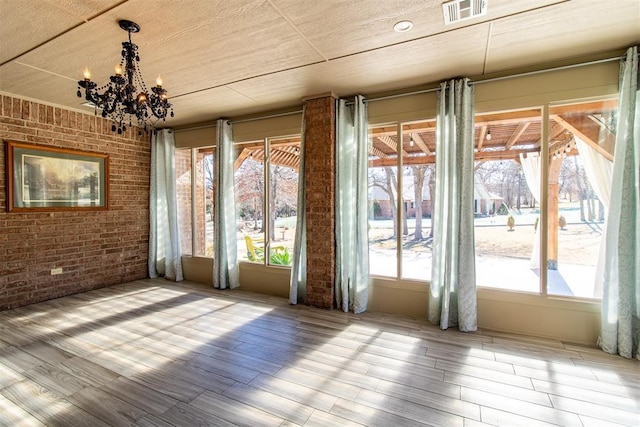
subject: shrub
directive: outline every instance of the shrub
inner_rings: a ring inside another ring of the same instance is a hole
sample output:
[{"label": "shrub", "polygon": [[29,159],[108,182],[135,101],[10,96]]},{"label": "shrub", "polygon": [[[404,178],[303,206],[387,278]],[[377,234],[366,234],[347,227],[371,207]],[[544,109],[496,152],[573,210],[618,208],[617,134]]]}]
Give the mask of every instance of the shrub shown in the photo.
[{"label": "shrub", "polygon": [[496,214],[499,215],[506,215],[509,213],[509,209],[507,208],[506,204],[501,204],[501,205],[497,211]]},{"label": "shrub", "polygon": [[560,229],[564,230],[567,223],[565,217],[562,215],[560,215],[558,219],[558,224],[560,228]]},{"label": "shrub", "polygon": [[292,261],[288,248],[280,248],[273,251],[270,255],[269,261],[271,265],[287,265],[285,266],[291,265]]}]

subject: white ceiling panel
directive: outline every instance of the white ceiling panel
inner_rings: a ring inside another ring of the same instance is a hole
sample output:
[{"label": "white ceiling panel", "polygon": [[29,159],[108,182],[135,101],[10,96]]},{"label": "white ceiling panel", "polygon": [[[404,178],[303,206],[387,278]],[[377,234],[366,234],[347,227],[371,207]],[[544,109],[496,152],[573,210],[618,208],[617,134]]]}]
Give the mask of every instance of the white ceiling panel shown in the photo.
[{"label": "white ceiling panel", "polygon": [[60,105],[76,109],[82,108],[81,103],[85,101],[76,96],[77,86],[76,82],[67,78],[42,72],[36,69],[13,62],[0,67],[0,82],[2,82],[2,91],[9,93],[17,93],[24,97],[36,100],[41,100],[47,103]]},{"label": "white ceiling panel", "polygon": [[[521,13],[527,10],[542,8],[567,0],[532,0],[516,2],[512,0],[489,0],[488,15],[473,20],[449,26],[445,25],[442,12],[442,1],[408,0],[394,0],[361,2],[355,1],[280,0],[270,0],[327,59],[340,57],[448,32],[455,29]],[[393,32],[393,25],[401,20],[410,20],[413,24],[412,30],[405,33]]]},{"label": "white ceiling panel", "polygon": [[611,2],[596,0],[576,0],[547,8],[539,9],[506,19],[498,20],[494,23],[487,60],[487,73],[569,58],[616,49],[622,49],[640,41],[640,0],[618,0]]},{"label": "white ceiling panel", "polygon": [[0,0],[0,64],[30,49],[43,43],[94,16],[118,3],[121,0],[94,0],[72,1],[36,0]]},{"label": "white ceiling panel", "polygon": [[179,111],[180,115],[173,121],[174,125],[185,124],[196,122],[200,122],[226,116],[229,110],[243,111],[247,113],[263,110],[261,104],[227,87],[218,87],[218,88],[206,90],[185,96],[172,99],[175,111]]},{"label": "white ceiling panel", "polygon": [[[302,35],[328,59],[330,59],[378,48],[422,37],[442,29],[443,25],[440,2],[426,2],[422,0],[397,0],[364,2],[350,1],[333,2],[329,1],[305,0],[270,0],[299,30]],[[404,33],[394,32],[393,25],[400,20],[411,20],[414,25],[411,31]]]},{"label": "white ceiling panel", "polygon": [[[247,94],[267,108],[272,101],[282,103],[292,98],[299,103],[306,96],[331,91],[343,96],[369,92],[377,92],[418,85],[451,77],[450,64],[454,63],[461,75],[476,75],[482,73],[482,62],[488,29],[488,24],[462,29],[458,38],[451,41],[444,35],[418,40],[400,45],[349,56],[298,69],[240,82],[229,86],[243,94]],[[394,76],[393,80],[389,79],[390,74]]]}]

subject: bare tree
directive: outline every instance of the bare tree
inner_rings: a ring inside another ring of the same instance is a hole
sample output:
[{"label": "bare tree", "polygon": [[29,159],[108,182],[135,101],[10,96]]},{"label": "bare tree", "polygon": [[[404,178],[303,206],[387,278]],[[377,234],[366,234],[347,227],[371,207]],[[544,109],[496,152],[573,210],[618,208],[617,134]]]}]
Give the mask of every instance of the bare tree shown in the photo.
[{"label": "bare tree", "polygon": [[421,166],[412,166],[410,167],[413,177],[414,196],[415,212],[415,218],[414,241],[422,240],[422,221],[423,213],[422,206],[424,183],[426,174],[429,166],[423,165]]},{"label": "bare tree", "polygon": [[431,227],[430,232],[428,237],[432,239],[434,237],[433,216],[435,206],[434,203],[436,191],[435,186],[436,188],[435,175],[435,165],[428,165],[427,167],[429,171],[429,180],[428,182],[430,199],[431,207],[430,205],[431,211],[430,213],[431,217]]},{"label": "bare tree", "polygon": [[[574,172],[575,181],[578,192],[580,204],[580,217],[581,221],[585,221],[586,219],[585,213],[584,202],[586,198],[586,189],[585,189],[580,176],[578,161],[577,156],[573,156],[574,164],[575,167]],[[563,161],[564,164],[568,162]]]},{"label": "bare tree", "polygon": [[238,210],[245,221],[252,219],[254,222],[254,231],[259,228],[258,221],[262,219],[262,214],[264,203],[264,168],[263,163],[249,158],[245,160],[235,173],[236,199]]},{"label": "bare tree", "polygon": [[[279,212],[295,211],[297,204],[297,196],[298,174],[294,169],[288,167],[278,166],[271,166],[270,174],[269,205],[269,236],[271,240],[275,240],[275,221],[279,216]],[[284,208],[288,205],[289,209]]]},{"label": "bare tree", "polygon": [[[394,225],[398,223],[397,222],[398,214],[396,201],[394,195],[394,190],[397,189],[397,181],[393,169],[389,167],[384,167],[385,175],[385,190],[389,196],[390,206],[392,212],[392,216]],[[394,226],[394,230],[393,237],[396,238],[396,227]]]},{"label": "bare tree", "polygon": [[215,185],[214,176],[214,154],[212,149],[211,153],[204,156],[204,171],[205,189],[206,193],[205,200],[206,206],[204,210],[210,212],[210,220],[213,221],[214,217],[215,208],[214,185]]},{"label": "bare tree", "polygon": [[[394,171],[391,167],[385,167],[381,168],[373,168],[369,170],[369,186],[378,188],[388,195],[389,207],[391,211],[393,223],[394,225],[392,238],[396,238],[396,229],[395,225],[397,221],[398,214],[396,200],[395,196],[397,187],[397,182]],[[380,173],[384,170],[384,174]]]},{"label": "bare tree", "polygon": [[515,161],[483,161],[480,165],[476,165],[475,178],[478,182],[482,183],[489,192],[499,194],[508,208],[512,208],[517,202],[518,196],[521,192],[525,195],[530,194],[526,185],[518,185],[519,181],[519,177],[522,170],[521,166]]}]

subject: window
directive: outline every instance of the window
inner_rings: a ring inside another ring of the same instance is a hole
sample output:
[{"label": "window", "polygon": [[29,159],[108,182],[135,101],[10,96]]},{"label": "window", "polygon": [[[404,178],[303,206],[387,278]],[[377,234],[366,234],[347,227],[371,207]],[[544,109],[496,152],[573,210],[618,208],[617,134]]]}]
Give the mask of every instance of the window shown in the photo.
[{"label": "window", "polygon": [[[234,165],[238,247],[238,256],[241,261],[284,266],[291,266],[296,223],[300,136],[286,138],[274,138],[235,145],[237,155]],[[215,181],[215,147],[176,150],[176,185],[181,253],[185,255],[212,257],[214,253],[214,238],[213,233]]]},{"label": "window", "polygon": [[214,211],[213,207],[214,181],[214,147],[195,149],[184,149],[176,150],[176,191],[177,195],[179,234],[182,255],[213,257],[213,219]]},{"label": "window", "polygon": [[[607,100],[551,106],[549,112],[547,159],[543,163],[541,110],[526,110],[478,115],[475,126],[475,227],[477,284],[481,286],[538,293],[542,289],[549,295],[586,298],[601,298],[602,290],[594,286],[609,197],[615,132],[616,100]],[[541,257],[546,252],[546,282],[541,282]],[[546,210],[541,210],[541,196],[546,193]],[[547,229],[541,230],[542,218],[546,219]],[[545,240],[546,246],[543,252],[541,246]],[[546,230],[546,239],[541,238]]]},{"label": "window", "polygon": [[602,289],[595,288],[595,277],[600,255],[601,242],[606,223],[606,213],[608,209],[615,135],[617,100],[600,101],[553,106],[549,109],[549,164],[547,178],[548,194],[547,217],[548,221],[547,268],[548,294],[591,298],[602,298]]},{"label": "window", "polygon": [[238,217],[238,255],[240,260],[271,265],[291,266],[297,214],[297,198],[300,136],[287,138],[273,138],[237,145],[238,155],[235,164],[236,205]]},{"label": "window", "polygon": [[531,164],[531,170],[540,170],[541,113],[538,109],[478,115],[475,119],[474,174],[474,225],[476,260],[476,284],[480,286],[539,293],[540,289],[539,268],[539,236],[536,232],[540,214],[539,175],[527,176],[525,172],[529,170],[525,164]]},{"label": "window", "polygon": [[435,187],[435,121],[423,121],[410,123],[375,126],[370,129],[369,178],[369,229],[370,273],[374,275],[427,281],[430,277],[431,265],[432,231],[431,227],[432,197]]}]

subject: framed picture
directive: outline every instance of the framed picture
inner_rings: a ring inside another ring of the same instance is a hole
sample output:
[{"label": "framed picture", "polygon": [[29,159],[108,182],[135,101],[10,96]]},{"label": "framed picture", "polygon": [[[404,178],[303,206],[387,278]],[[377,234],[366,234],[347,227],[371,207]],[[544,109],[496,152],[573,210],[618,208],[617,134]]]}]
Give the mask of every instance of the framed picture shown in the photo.
[{"label": "framed picture", "polygon": [[88,152],[7,141],[6,164],[7,208],[8,212],[108,209],[108,188],[109,168],[108,155]]}]

